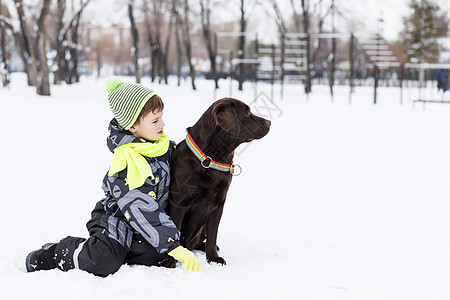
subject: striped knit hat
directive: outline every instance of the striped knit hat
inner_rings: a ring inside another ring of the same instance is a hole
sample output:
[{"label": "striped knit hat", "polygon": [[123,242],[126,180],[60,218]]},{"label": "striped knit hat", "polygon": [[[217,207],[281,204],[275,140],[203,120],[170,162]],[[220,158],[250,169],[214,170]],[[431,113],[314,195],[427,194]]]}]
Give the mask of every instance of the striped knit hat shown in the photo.
[{"label": "striped knit hat", "polygon": [[115,77],[110,77],[106,83],[106,89],[108,93],[108,102],[115,118],[121,127],[127,130],[135,123],[143,107],[152,96],[157,95],[155,92],[139,84],[133,83],[126,83]]}]

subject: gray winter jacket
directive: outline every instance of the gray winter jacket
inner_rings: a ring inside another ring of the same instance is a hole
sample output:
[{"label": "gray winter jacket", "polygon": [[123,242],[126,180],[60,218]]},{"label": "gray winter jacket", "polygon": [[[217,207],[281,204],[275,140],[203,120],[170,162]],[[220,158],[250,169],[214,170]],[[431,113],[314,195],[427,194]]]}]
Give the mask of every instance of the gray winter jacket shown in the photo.
[{"label": "gray winter jacket", "polygon": [[[160,253],[168,252],[180,245],[180,233],[173,222],[164,210],[168,201],[170,182],[170,163],[176,144],[171,140],[168,151],[160,157],[145,157],[153,172],[154,179],[148,178],[142,186],[130,191],[126,182],[126,169],[109,177],[107,173],[104,178],[102,187],[107,197],[102,200],[104,208],[104,214],[100,216],[102,227],[108,231],[111,238],[115,239],[125,247],[130,248],[133,235],[138,233]],[[128,143],[138,143],[143,141],[122,128],[114,119],[109,124],[110,135],[107,140],[108,146],[112,153],[115,148]]]}]

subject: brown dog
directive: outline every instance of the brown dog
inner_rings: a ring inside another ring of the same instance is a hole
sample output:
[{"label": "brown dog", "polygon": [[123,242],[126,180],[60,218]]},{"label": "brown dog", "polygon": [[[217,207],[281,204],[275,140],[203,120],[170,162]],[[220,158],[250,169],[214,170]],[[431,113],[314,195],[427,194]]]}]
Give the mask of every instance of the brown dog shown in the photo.
[{"label": "brown dog", "polygon": [[240,172],[233,164],[234,151],[240,144],[264,137],[269,131],[271,123],[270,121],[252,114],[248,105],[238,100],[230,98],[223,98],[213,103],[201,117],[195,125],[187,129],[188,133],[186,140],[181,142],[177,147],[172,160],[171,173],[170,199],[167,210],[169,215],[181,232],[181,244],[191,250],[196,249],[205,251],[208,262],[226,264],[225,260],[218,256],[216,243],[219,223],[221,218],[227,192],[232,178],[232,174]]}]

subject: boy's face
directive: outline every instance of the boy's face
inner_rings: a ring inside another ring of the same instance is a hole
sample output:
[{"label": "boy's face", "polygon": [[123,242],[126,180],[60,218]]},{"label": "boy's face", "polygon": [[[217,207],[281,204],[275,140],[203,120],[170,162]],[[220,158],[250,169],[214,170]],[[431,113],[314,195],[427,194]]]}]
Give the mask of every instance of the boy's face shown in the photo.
[{"label": "boy's face", "polygon": [[144,138],[144,139],[153,141],[158,140],[161,138],[165,124],[162,119],[163,111],[159,111],[154,113],[150,111],[145,117],[141,119],[139,123],[132,126],[129,130],[131,132],[136,136],[140,138]]}]

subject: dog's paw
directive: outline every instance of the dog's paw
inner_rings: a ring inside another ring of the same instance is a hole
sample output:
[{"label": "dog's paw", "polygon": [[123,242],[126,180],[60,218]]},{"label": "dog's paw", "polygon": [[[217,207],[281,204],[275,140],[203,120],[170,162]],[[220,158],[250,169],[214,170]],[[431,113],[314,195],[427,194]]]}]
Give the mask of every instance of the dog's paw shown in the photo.
[{"label": "dog's paw", "polygon": [[208,258],[207,261],[209,264],[214,263],[220,264],[222,265],[226,265],[226,260],[221,257],[215,257],[211,258]]}]

